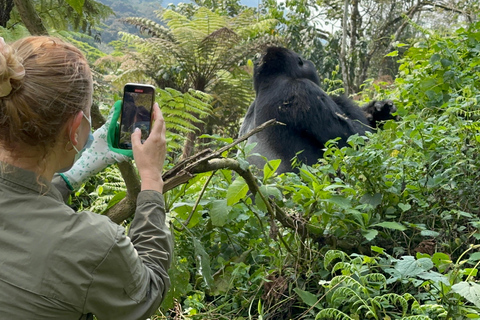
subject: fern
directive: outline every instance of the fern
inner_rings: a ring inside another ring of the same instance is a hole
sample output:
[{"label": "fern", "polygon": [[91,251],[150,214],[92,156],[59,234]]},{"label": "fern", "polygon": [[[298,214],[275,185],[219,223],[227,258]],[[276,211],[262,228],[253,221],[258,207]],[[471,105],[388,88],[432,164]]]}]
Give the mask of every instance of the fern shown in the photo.
[{"label": "fern", "polygon": [[353,320],[355,319],[348,316],[348,315],[336,309],[332,308],[327,308],[323,310],[322,310],[316,315],[315,320],[325,319],[330,320]]},{"label": "fern", "polygon": [[348,258],[348,255],[342,251],[338,250],[330,250],[326,252],[324,259],[324,265],[325,269],[328,269],[329,265],[336,259],[340,259],[343,261]]}]

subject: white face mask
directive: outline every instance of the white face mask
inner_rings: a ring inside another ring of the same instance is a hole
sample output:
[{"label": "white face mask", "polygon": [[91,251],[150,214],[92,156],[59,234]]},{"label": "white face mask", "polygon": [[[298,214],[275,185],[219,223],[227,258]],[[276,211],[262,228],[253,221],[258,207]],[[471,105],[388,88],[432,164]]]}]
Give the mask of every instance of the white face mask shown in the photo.
[{"label": "white face mask", "polygon": [[91,146],[94,140],[94,136],[91,132],[91,117],[90,119],[86,117],[84,113],[83,112],[83,117],[88,121],[90,129],[89,130],[89,135],[87,140],[85,144],[81,150],[79,150],[72,144],[73,147],[76,152],[72,165],[66,168],[64,168],[56,172],[62,173],[67,171],[71,168],[72,168],[74,164],[78,161],[85,150]]}]

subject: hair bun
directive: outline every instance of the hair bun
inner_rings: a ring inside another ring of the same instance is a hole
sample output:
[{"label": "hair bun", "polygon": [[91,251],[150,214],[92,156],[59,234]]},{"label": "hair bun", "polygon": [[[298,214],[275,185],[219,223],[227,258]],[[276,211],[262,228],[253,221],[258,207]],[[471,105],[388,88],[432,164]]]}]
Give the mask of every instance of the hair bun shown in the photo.
[{"label": "hair bun", "polygon": [[13,89],[12,86],[11,80],[21,80],[25,74],[25,70],[22,64],[15,55],[14,51],[9,45],[5,43],[4,39],[0,36],[0,97],[4,97],[9,95]]}]

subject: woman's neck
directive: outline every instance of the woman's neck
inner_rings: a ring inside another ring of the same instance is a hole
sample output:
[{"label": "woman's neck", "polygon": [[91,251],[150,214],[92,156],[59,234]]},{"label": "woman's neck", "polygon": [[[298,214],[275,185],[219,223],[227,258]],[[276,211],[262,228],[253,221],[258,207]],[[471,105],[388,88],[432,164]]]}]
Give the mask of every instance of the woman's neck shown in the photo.
[{"label": "woman's neck", "polygon": [[[35,174],[44,178],[48,181],[51,181],[55,172],[54,163],[50,160],[48,156],[44,157],[38,155],[38,153],[32,152],[26,152],[21,154],[14,154],[4,148],[0,144],[0,161],[19,168],[30,171],[34,172]],[[47,165],[50,163],[52,165]]]}]

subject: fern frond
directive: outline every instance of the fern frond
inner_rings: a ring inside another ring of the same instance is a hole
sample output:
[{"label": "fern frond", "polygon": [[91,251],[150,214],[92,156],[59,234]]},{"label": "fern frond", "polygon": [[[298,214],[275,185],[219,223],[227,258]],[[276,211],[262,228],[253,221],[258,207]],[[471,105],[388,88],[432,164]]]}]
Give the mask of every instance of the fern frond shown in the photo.
[{"label": "fern frond", "polygon": [[359,293],[367,294],[369,293],[369,289],[367,288],[357,280],[353,278],[350,276],[341,275],[335,277],[331,280],[330,287],[333,288],[337,287],[336,291],[337,290],[339,290],[345,287],[349,288]]},{"label": "fern frond", "polygon": [[170,10],[164,10],[164,11],[160,13],[162,20],[167,21],[167,24],[169,28],[173,30],[174,29],[185,27],[189,27],[191,25],[191,21],[185,16],[179,13],[169,9]]},{"label": "fern frond", "polygon": [[136,26],[142,33],[147,34],[153,37],[161,38],[166,39],[170,41],[174,41],[174,37],[169,29],[149,19],[145,18],[131,17],[127,17],[120,20],[126,23]]},{"label": "fern frond", "polygon": [[338,250],[330,250],[326,252],[324,259],[324,268],[327,269],[328,269],[329,265],[336,259],[340,259],[340,260],[344,261],[347,259],[349,259],[348,255],[342,251]]},{"label": "fern frond", "polygon": [[335,290],[332,295],[330,299],[331,299],[331,303],[333,306],[337,306],[339,307],[347,303],[353,302],[356,304],[360,304],[364,305],[365,303],[364,299],[363,298],[358,291],[349,287],[340,287]]},{"label": "fern frond", "polygon": [[363,283],[370,285],[368,286],[373,286],[378,288],[383,287],[386,285],[387,281],[386,277],[382,274],[380,273],[370,273],[360,277],[360,281]]},{"label": "fern frond", "polygon": [[402,314],[402,316],[405,316],[409,310],[409,305],[408,301],[412,299],[416,300],[411,296],[404,297],[395,293],[388,293],[390,294],[385,294],[381,296],[377,296],[372,299],[371,299],[373,304],[374,303],[378,306],[382,306],[385,302],[389,305],[395,305],[393,306],[399,305],[401,306]]},{"label": "fern frond", "polygon": [[209,34],[227,25],[227,17],[223,16],[211,11],[204,7],[200,7],[198,11],[194,15],[191,22],[193,27],[197,28],[203,31],[204,33]]},{"label": "fern frond", "polygon": [[346,314],[342,312],[339,310],[332,308],[327,308],[322,310],[316,315],[315,320],[327,319],[328,320],[355,320]]}]

